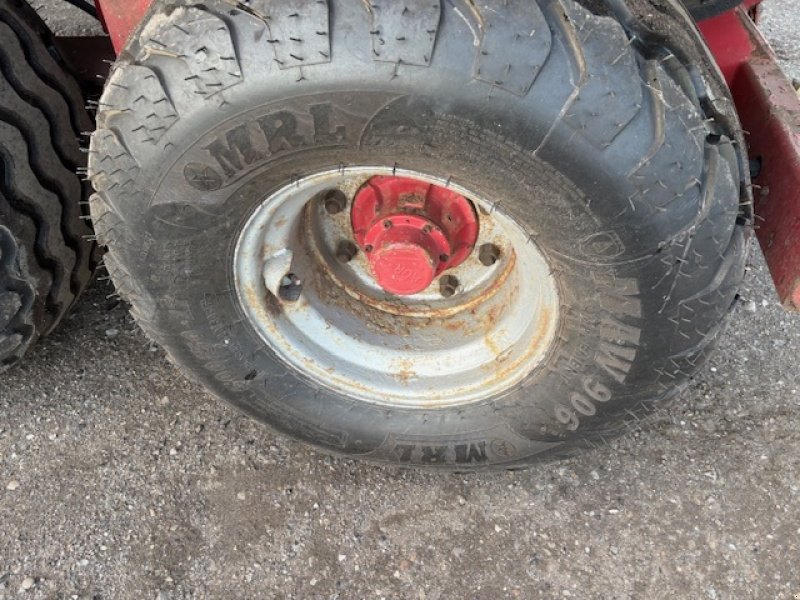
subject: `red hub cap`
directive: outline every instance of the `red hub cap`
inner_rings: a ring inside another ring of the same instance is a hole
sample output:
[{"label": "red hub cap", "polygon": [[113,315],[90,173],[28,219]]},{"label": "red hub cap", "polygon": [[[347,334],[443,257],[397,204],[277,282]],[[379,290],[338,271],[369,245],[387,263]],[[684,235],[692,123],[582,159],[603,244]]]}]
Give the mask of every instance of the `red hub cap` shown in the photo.
[{"label": "red hub cap", "polygon": [[410,178],[375,176],[355,195],[351,217],[356,241],[368,258],[375,279],[384,290],[395,295],[412,295],[425,290],[439,274],[462,263],[474,248],[478,235],[478,221],[472,204],[463,196],[449,189]]}]

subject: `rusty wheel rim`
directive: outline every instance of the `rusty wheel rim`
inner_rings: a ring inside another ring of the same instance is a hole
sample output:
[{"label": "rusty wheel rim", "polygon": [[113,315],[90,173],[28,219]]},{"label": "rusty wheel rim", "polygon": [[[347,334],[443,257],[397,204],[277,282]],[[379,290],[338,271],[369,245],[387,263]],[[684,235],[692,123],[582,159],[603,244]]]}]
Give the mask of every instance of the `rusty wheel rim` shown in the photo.
[{"label": "rusty wheel rim", "polygon": [[[559,319],[559,300],[556,281],[544,256],[525,229],[501,209],[502,201],[485,199],[449,181],[416,172],[380,167],[352,167],[315,173],[301,178],[267,196],[255,209],[238,234],[233,265],[236,292],[242,312],[267,347],[285,365],[321,387],[345,397],[387,406],[427,409],[463,405],[504,394],[524,380],[542,363],[553,343]],[[400,176],[448,189],[470,200],[479,223],[478,235],[461,264],[441,272],[422,292],[400,296],[385,291],[375,278],[367,253],[354,232],[351,211],[354,199],[373,178]]]}]

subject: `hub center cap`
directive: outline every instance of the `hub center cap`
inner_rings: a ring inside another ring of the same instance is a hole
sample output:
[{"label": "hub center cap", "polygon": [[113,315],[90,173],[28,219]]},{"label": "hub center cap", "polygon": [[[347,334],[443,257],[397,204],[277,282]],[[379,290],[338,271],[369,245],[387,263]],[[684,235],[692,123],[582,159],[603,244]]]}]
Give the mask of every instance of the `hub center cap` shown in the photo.
[{"label": "hub center cap", "polygon": [[375,279],[384,290],[395,295],[412,295],[422,292],[442,273],[463,263],[474,247],[479,233],[478,220],[472,205],[465,197],[452,190],[416,179],[401,177],[376,176],[370,179],[355,196],[351,213],[352,224],[356,241],[365,253]]}]

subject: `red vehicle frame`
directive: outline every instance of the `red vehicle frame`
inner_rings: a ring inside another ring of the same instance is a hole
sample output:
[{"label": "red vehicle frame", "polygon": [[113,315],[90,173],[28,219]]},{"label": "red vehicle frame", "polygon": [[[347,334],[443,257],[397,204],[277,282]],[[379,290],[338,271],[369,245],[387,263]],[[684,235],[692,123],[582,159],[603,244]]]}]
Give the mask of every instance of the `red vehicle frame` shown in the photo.
[{"label": "red vehicle frame", "polygon": [[[789,309],[800,310],[800,100],[792,84],[781,70],[773,52],[758,30],[756,24],[759,0],[746,0],[737,7],[713,18],[700,22],[699,27],[730,87],[746,134],[753,168],[757,235],[782,302]],[[154,0],[97,0],[96,4],[115,50],[119,52]]]}]

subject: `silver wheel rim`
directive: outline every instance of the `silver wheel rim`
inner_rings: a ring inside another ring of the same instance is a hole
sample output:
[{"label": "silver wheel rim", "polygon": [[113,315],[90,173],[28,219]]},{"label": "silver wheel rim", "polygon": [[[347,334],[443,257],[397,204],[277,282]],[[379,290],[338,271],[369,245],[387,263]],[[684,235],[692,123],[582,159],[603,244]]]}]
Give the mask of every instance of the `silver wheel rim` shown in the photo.
[{"label": "silver wheel rim", "polygon": [[[545,358],[555,338],[559,318],[557,284],[544,257],[525,230],[493,203],[450,182],[413,171],[381,167],[353,167],[321,172],[303,177],[269,195],[258,205],[239,234],[234,255],[235,288],[242,310],[261,339],[283,363],[324,388],[348,398],[385,406],[427,409],[464,405],[508,392],[533,372]],[[343,252],[344,243],[353,239],[349,209],[354,195],[375,175],[407,177],[455,190],[475,204],[481,228],[476,248],[463,264],[444,273],[419,295],[398,297],[385,293],[375,281],[363,252]],[[346,209],[330,215],[323,199],[333,190],[340,190],[347,201]],[[497,251],[497,262],[487,261],[478,249],[492,247]]]}]

